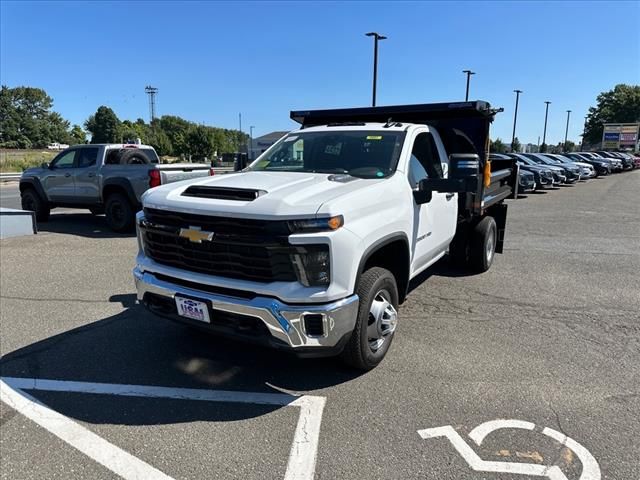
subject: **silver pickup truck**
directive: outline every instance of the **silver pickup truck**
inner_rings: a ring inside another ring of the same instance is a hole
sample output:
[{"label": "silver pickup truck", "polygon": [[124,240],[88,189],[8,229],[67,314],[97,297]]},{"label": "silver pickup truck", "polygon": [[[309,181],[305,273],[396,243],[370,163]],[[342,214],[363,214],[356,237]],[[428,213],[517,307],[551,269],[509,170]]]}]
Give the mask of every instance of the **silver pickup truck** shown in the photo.
[{"label": "silver pickup truck", "polygon": [[93,214],[105,213],[107,222],[111,229],[118,232],[133,231],[135,224],[135,214],[141,207],[140,197],[147,189],[168,183],[211,175],[214,171],[206,164],[159,164],[158,156],[152,147],[147,145],[107,144],[75,145],[61,152],[48,164],[44,163],[39,167],[26,170],[21,177],[20,184],[22,208],[35,212],[37,220],[41,222],[47,221],[52,207],[88,208]]}]

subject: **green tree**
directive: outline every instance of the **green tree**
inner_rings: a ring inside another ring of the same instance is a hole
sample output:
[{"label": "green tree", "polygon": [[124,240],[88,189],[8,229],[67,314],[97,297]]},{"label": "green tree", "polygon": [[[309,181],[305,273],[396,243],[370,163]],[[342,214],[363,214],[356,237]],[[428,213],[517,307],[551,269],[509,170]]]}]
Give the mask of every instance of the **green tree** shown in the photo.
[{"label": "green tree", "polygon": [[92,135],[91,143],[116,143],[120,142],[120,121],[112,109],[105,106],[100,106],[94,115],[90,116],[85,123],[85,127]]},{"label": "green tree", "polygon": [[167,136],[171,145],[171,152],[168,154],[175,155],[188,154],[187,141],[187,137],[191,128],[193,127],[193,123],[176,116],[165,115],[153,123],[158,122],[159,127]]},{"label": "green tree", "polygon": [[157,127],[151,127],[148,131],[147,137],[145,139],[145,143],[153,146],[157,153],[161,156],[165,156],[170,155],[172,151],[172,147],[171,142],[168,136],[161,128]]},{"label": "green tree", "polygon": [[215,147],[213,132],[208,127],[198,125],[191,129],[191,130],[187,136],[187,145],[188,153],[192,155],[194,160],[202,160],[206,157],[210,159],[212,158]]},{"label": "green tree", "polygon": [[518,138],[516,137],[515,137],[511,145],[511,151],[515,153],[517,153],[521,151],[522,147],[520,142]]},{"label": "green tree", "polygon": [[490,151],[494,153],[505,153],[506,151],[506,146],[499,137],[494,140],[490,142]]},{"label": "green tree", "polygon": [[590,106],[585,131],[585,142],[592,144],[596,144],[601,142],[603,134],[603,123],[631,123],[640,122],[640,85],[634,85],[618,84],[612,90],[599,94],[596,100],[597,103],[595,107]]},{"label": "green tree", "polygon": [[0,144],[17,148],[43,147],[52,141],[64,141],[65,134],[68,124],[59,114],[50,111],[54,102],[43,89],[28,87],[20,87],[10,88],[3,85],[0,90]]},{"label": "green tree", "polygon": [[79,125],[75,124],[72,128],[70,132],[70,133],[72,140],[69,144],[82,144],[86,143],[86,133]]}]

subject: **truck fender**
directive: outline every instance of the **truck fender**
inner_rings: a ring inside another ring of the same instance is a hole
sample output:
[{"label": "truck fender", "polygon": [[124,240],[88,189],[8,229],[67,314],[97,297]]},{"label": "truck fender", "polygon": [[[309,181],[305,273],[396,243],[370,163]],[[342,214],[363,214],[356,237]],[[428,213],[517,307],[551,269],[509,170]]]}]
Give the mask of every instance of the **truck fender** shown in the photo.
[{"label": "truck fender", "polygon": [[383,250],[387,248],[391,249],[394,244],[400,251],[395,251],[391,257],[385,256],[381,258],[382,262],[378,266],[388,269],[393,273],[396,278],[400,303],[404,301],[408,291],[410,270],[410,251],[408,238],[406,234],[401,232],[396,232],[385,236],[377,240],[365,249],[365,251],[360,260],[355,284],[353,290],[355,291],[361,276],[367,264],[376,254],[380,254]]},{"label": "truck fender", "polygon": [[103,203],[106,199],[106,197],[110,191],[116,190],[123,191],[127,196],[129,200],[133,206],[138,206],[140,203],[136,197],[135,193],[132,186],[130,182],[127,178],[119,177],[105,179],[103,183],[102,190],[102,197]]},{"label": "truck fender", "polygon": [[28,177],[20,180],[19,189],[21,193],[27,188],[34,188],[35,190],[42,199],[48,203],[49,200],[41,183],[39,179],[34,177]]}]

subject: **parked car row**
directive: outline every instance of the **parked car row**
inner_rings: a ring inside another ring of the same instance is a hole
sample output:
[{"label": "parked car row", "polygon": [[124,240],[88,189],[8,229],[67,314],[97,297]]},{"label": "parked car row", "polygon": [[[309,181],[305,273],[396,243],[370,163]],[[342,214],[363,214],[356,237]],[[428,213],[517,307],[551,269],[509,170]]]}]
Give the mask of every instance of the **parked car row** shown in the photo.
[{"label": "parked car row", "polygon": [[524,192],[549,188],[562,184],[572,184],[592,178],[640,168],[640,156],[629,153],[618,152],[596,151],[598,152],[575,152],[559,154],[545,153],[518,153],[502,154],[494,153],[490,154],[490,158],[496,160],[515,159],[520,167],[519,192]]}]

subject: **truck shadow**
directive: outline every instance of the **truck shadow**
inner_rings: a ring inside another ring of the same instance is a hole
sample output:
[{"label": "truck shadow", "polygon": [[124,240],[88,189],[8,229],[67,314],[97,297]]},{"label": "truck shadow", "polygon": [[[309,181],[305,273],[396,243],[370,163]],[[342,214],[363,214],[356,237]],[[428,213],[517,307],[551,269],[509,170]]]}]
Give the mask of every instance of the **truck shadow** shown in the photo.
[{"label": "truck shadow", "polygon": [[123,238],[136,236],[134,232],[128,233],[120,233],[114,232],[108,227],[104,215],[95,216],[89,213],[83,213],[76,211],[65,213],[56,213],[52,212],[47,222],[39,222],[37,226],[39,232],[45,232],[67,234],[90,238]]},{"label": "truck shadow", "polygon": [[[42,340],[4,355],[0,361],[0,376],[5,377],[34,378],[83,382],[274,393],[289,391],[302,393],[347,382],[361,374],[347,369],[335,359],[297,359],[289,354],[213,336],[151,315],[135,301],[135,294],[112,296],[110,301],[124,306],[125,310],[115,315]],[[180,423],[200,420],[225,422],[260,416],[283,407],[259,405],[139,398],[79,393],[34,391],[29,389],[28,393],[66,416],[95,424],[147,425]]]}]

